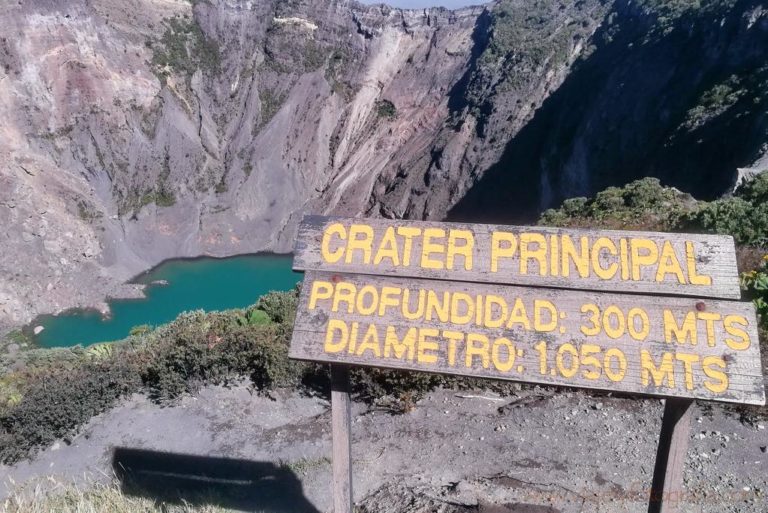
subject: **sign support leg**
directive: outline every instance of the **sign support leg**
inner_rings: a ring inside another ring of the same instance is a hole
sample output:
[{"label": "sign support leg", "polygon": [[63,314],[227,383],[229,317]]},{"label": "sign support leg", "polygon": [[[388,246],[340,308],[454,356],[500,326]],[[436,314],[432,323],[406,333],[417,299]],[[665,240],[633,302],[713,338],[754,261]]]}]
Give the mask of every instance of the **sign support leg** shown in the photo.
[{"label": "sign support leg", "polygon": [[331,364],[331,402],[332,424],[332,457],[334,513],[353,513],[353,508],[351,452],[351,411],[349,369],[347,365]]},{"label": "sign support leg", "polygon": [[690,423],[693,410],[693,401],[689,399],[666,398],[658,446],[648,513],[678,513],[684,490],[683,483],[683,475],[689,442],[690,430]]}]

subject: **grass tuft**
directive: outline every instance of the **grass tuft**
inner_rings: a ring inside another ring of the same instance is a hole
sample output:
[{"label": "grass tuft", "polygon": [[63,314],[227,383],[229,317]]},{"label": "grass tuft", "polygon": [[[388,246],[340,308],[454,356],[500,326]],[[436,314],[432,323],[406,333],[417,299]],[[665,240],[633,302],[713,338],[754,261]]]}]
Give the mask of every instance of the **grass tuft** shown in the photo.
[{"label": "grass tuft", "polygon": [[229,510],[210,505],[171,504],[159,503],[153,499],[134,497],[124,494],[117,483],[106,484],[92,483],[82,486],[67,484],[49,478],[43,485],[39,484],[31,489],[19,489],[3,502],[0,502],[0,513],[133,513],[157,511],[168,513],[222,513]]}]

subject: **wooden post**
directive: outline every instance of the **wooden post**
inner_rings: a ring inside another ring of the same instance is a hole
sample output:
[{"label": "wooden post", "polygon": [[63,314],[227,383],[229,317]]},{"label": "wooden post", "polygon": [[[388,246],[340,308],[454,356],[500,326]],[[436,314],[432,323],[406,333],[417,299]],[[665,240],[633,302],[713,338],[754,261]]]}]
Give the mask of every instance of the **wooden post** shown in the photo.
[{"label": "wooden post", "polygon": [[333,495],[334,513],[353,513],[351,450],[351,410],[349,369],[347,365],[331,364],[331,402],[332,424],[332,447]]},{"label": "wooden post", "polygon": [[684,493],[683,476],[686,460],[690,434],[690,422],[693,409],[693,401],[689,399],[666,398],[658,446],[648,513],[677,513]]}]

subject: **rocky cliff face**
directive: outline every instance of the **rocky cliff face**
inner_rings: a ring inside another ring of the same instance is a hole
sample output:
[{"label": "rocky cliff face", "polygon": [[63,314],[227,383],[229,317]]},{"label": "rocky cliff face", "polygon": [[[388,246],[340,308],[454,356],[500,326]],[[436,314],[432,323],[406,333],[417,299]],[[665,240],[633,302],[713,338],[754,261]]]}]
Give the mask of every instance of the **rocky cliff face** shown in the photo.
[{"label": "rocky cliff face", "polygon": [[713,0],[706,2],[645,0],[614,2],[580,59],[570,67],[567,77],[553,93],[546,97],[530,121],[507,143],[497,162],[488,168],[482,178],[451,212],[452,218],[480,217],[500,221],[523,218],[567,197],[588,195],[612,185],[620,185],[639,177],[654,176],[702,199],[711,199],[730,190],[739,174],[768,169],[768,11],[762,1]]},{"label": "rocky cliff face", "polygon": [[717,1],[705,9],[683,0],[670,9],[654,0],[502,1],[488,6],[456,10],[400,10],[339,0],[66,0],[26,0],[0,5],[0,232],[0,325],[20,324],[40,313],[99,303],[106,294],[129,294],[121,282],[168,257],[290,250],[296,225],[303,212],[419,218],[518,218],[558,199],[652,173],[693,192],[712,196],[726,190],[738,167],[750,166],[765,153],[768,49],[768,15],[758,2]]}]

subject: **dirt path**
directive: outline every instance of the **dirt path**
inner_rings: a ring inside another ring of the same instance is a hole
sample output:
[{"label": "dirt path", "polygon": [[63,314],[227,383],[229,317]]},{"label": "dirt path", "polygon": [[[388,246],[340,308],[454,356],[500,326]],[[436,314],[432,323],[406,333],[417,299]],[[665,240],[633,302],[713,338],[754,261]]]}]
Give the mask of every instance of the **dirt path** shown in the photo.
[{"label": "dirt path", "polygon": [[[425,397],[410,413],[398,415],[356,404],[353,422],[354,498],[367,511],[572,513],[646,512],[643,491],[649,487],[662,408],[660,400],[634,400],[530,389],[504,399],[485,392],[438,391]],[[250,395],[244,387],[226,389],[211,387],[173,407],[159,408],[140,396],[93,420],[71,444],[58,443],[34,459],[11,468],[1,467],[0,496],[7,493],[9,481],[35,483],[40,476],[54,475],[61,480],[108,479],[113,475],[113,449],[118,448],[117,459],[144,470],[145,494],[186,488],[200,489],[202,476],[220,492],[212,500],[233,509],[277,511],[329,511],[330,442],[327,400],[286,394],[273,399]],[[685,479],[688,493],[682,511],[697,513],[765,513],[768,509],[768,432],[763,425],[747,425],[716,407],[696,410]]]}]

